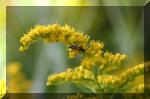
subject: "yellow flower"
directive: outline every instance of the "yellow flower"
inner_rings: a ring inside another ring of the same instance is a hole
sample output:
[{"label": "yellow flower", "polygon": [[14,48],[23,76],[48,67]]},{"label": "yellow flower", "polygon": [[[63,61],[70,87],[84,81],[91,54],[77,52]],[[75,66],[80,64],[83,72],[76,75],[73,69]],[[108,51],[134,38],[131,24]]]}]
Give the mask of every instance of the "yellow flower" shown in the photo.
[{"label": "yellow flower", "polygon": [[85,37],[82,33],[78,32],[77,32],[72,28],[68,25],[62,26],[57,25],[59,24],[55,24],[46,26],[37,25],[26,34],[22,37],[21,36],[20,43],[23,45],[20,47],[20,51],[22,51],[27,50],[30,46],[30,45],[39,40],[43,39],[47,42],[65,42],[66,45],[70,45],[76,42],[84,47],[85,47],[85,46],[88,41],[89,37],[85,35]]},{"label": "yellow flower", "polygon": [[104,46],[104,44],[102,42],[98,41],[91,40],[86,51],[88,53],[86,54],[92,55],[96,54],[98,51],[102,51],[101,50]]},{"label": "yellow flower", "polygon": [[93,76],[95,75],[91,75],[89,71],[88,71],[83,68],[81,67],[83,66],[79,66],[73,69],[70,69],[70,68],[65,71],[67,72],[62,72],[58,74],[53,74],[48,77],[48,80],[46,84],[47,86],[54,85],[64,82],[72,81],[76,83],[78,83],[78,81],[80,81],[88,79],[93,79]]},{"label": "yellow flower", "polygon": [[111,53],[107,51],[107,52],[104,53],[104,57],[111,63],[114,64],[118,64],[125,60],[127,57],[127,56],[123,54],[124,55],[120,55],[120,53],[117,53],[114,55]]},{"label": "yellow flower", "polygon": [[109,57],[110,55],[110,53],[108,51],[104,53],[104,57]]},{"label": "yellow flower", "polygon": [[97,76],[98,82],[101,84],[108,85],[109,86],[113,86],[111,85],[115,84],[115,82],[118,78],[118,77],[110,75],[103,75],[105,76],[98,75],[100,76]]},{"label": "yellow flower", "polygon": [[126,55],[122,55],[120,58],[120,60],[124,60],[128,57]]},{"label": "yellow flower", "polygon": [[90,69],[95,66],[96,61],[95,58],[90,57],[86,57],[82,60],[81,64],[82,66],[88,69]]},{"label": "yellow flower", "polygon": [[100,57],[102,54],[102,50],[99,50],[95,55],[95,57]]},{"label": "yellow flower", "polygon": [[144,64],[140,64],[138,65],[137,65],[133,68],[130,69],[123,73],[119,76],[107,75],[98,75],[97,78],[99,83],[102,84],[116,88],[120,88],[121,85],[122,87],[122,85],[127,83],[133,80],[138,76],[144,74]]},{"label": "yellow flower", "polygon": [[122,74],[120,79],[122,80],[122,84],[123,83],[130,81],[130,79],[133,79],[138,76],[144,74],[144,64],[138,64],[140,65],[136,65],[135,67],[128,70]]},{"label": "yellow flower", "polygon": [[108,61],[104,58],[101,58],[101,63],[105,65],[107,62]]},{"label": "yellow flower", "polygon": [[[82,34],[84,33],[78,32],[77,32],[72,28],[68,25],[62,26],[57,25],[59,24],[54,24],[52,25],[45,26],[37,25],[26,34],[22,37],[21,36],[20,42],[22,45],[21,47],[20,45],[19,51],[23,51],[27,50],[30,46],[32,44],[42,39],[46,41],[44,42],[64,42],[66,46],[72,45],[74,44],[76,46],[80,46],[84,48],[86,48],[87,42],[88,44],[89,36],[85,35]],[[74,51],[69,50],[69,54],[70,58],[72,58],[76,56],[76,55],[80,53],[79,52],[78,50]]]}]

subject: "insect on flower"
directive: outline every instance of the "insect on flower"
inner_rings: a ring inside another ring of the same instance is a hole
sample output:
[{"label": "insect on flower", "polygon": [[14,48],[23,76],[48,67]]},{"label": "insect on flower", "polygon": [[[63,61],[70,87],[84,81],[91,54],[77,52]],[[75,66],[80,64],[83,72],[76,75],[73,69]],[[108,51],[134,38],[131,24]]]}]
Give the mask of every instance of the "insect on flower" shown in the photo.
[{"label": "insect on flower", "polygon": [[72,49],[72,51],[78,50],[80,52],[85,53],[85,49],[83,47],[79,46],[71,45],[72,46],[68,47]]},{"label": "insect on flower", "polygon": [[90,46],[90,45],[85,49],[81,46],[72,45],[68,47],[73,50],[70,51],[74,51],[78,50],[80,52],[85,54],[85,52]]}]

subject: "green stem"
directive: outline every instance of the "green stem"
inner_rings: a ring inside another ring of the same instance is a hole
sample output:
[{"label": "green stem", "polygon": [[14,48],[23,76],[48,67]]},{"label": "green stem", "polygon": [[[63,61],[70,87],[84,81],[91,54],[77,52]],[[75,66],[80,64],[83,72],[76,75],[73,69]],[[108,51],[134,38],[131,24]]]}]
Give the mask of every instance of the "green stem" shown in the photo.
[{"label": "green stem", "polygon": [[98,84],[99,89],[101,89],[100,84],[99,85],[97,77],[99,73],[98,68],[96,65],[93,71],[94,71],[94,76],[96,80],[97,86]]},{"label": "green stem", "polygon": [[90,93],[96,93],[95,90],[94,90],[86,84],[82,82],[81,81],[78,87],[84,91]]},{"label": "green stem", "polygon": [[97,84],[100,90],[100,88],[101,88],[99,83],[98,82],[97,77],[95,78],[97,83]]}]

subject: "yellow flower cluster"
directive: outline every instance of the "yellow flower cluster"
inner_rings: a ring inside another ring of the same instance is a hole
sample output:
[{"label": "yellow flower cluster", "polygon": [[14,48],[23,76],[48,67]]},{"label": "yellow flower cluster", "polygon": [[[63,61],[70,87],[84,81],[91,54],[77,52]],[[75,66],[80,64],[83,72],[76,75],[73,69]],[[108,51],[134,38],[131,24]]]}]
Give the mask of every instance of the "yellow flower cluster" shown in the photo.
[{"label": "yellow flower cluster", "polygon": [[[115,89],[123,87],[121,86],[125,84],[126,84],[131,81],[132,81],[137,77],[140,75],[143,75],[144,73],[144,64],[138,64],[140,65],[136,65],[136,66],[132,68],[127,70],[127,71],[123,73],[119,76],[109,75],[98,75],[97,77],[99,85],[100,83],[101,88],[105,89],[106,88],[117,88]],[[139,86],[138,88],[140,88]]]},{"label": "yellow flower cluster", "polygon": [[98,41],[91,40],[89,43],[89,45],[86,52],[87,52],[87,54],[91,56],[92,54],[92,56],[95,55],[98,51],[102,51],[101,50],[104,46],[104,44],[102,42]]},{"label": "yellow flower cluster", "polygon": [[[138,65],[137,65],[133,68],[130,69],[123,73],[119,76],[109,75],[98,75],[97,78],[99,85],[100,83],[101,92],[102,90],[103,88],[103,92],[109,92],[109,89],[112,88],[116,89],[122,86],[122,85],[127,83],[133,80],[138,76],[144,74],[144,64],[140,64]],[[71,81],[72,81],[76,83],[81,82],[92,81],[93,84],[96,84],[96,80],[94,76],[93,72],[90,71],[86,69],[82,68],[82,66],[79,66],[74,69],[68,68],[66,72],[62,72],[58,74],[54,74],[49,76],[48,79],[47,86],[52,85],[56,85],[61,83],[62,81],[64,84],[64,79],[66,82]],[[95,90],[97,90],[96,88]]]},{"label": "yellow flower cluster", "polygon": [[8,84],[7,82],[8,88],[8,92],[11,93],[21,93],[28,92],[28,88],[29,89],[31,85],[31,81],[27,80],[25,76],[21,71],[21,64],[17,62],[12,62],[14,63],[9,63],[7,67],[7,72]]},{"label": "yellow flower cluster", "polygon": [[[89,36],[85,35],[81,32],[76,32],[75,29],[71,28],[69,25],[61,26],[57,24],[56,24],[45,26],[37,25],[29,32],[22,37],[21,36],[20,42],[22,45],[19,49],[20,51],[24,51],[28,49],[30,45],[42,39],[49,43],[54,42],[64,42],[66,46],[69,46],[68,51],[69,49],[69,57],[72,58],[79,54],[83,55],[80,66],[77,67],[73,69],[70,68],[65,71],[67,72],[62,72],[58,74],[53,74],[48,77],[47,86],[54,85],[70,81],[72,81],[79,84],[81,82],[89,83],[90,81],[90,84],[86,84],[94,89],[95,87],[94,91],[101,92],[110,92],[115,89],[120,87],[121,88],[136,77],[143,74],[144,72],[144,64],[142,64],[135,66],[135,67],[128,70],[119,76],[115,76],[107,73],[109,71],[113,71],[114,67],[116,68],[128,57],[124,54],[122,55],[119,53],[113,54],[107,51],[103,51],[104,46],[103,42],[93,40],[89,40]],[[91,82],[93,85],[91,87]]]},{"label": "yellow flower cluster", "polygon": [[127,58],[127,56],[123,54],[124,55],[120,55],[120,53],[116,53],[114,56],[113,54],[108,52],[107,50],[107,52],[103,52],[103,50],[102,50],[104,46],[104,44],[102,42],[98,41],[91,40],[88,46],[89,46],[86,51],[86,57],[84,57],[84,58],[81,62],[81,66],[85,67],[83,68],[91,69],[96,66],[98,66],[99,70],[101,71],[107,67],[112,66],[113,66],[114,63],[114,67],[115,66],[119,65],[121,62]]},{"label": "yellow flower cluster", "polygon": [[124,84],[132,80],[134,80],[134,78],[140,75],[143,75],[144,73],[144,62],[143,64],[139,64],[135,66],[135,67],[128,70],[122,74],[120,78],[122,82],[121,84]]},{"label": "yellow flower cluster", "polygon": [[101,71],[107,67],[112,66],[110,67],[115,66],[117,66],[118,65],[127,58],[127,56],[123,54],[124,55],[120,55],[120,53],[116,53],[114,56],[113,54],[108,52],[104,52],[104,54],[103,54],[101,49],[100,49],[96,51],[95,50],[91,50],[91,51],[91,54],[90,52],[88,49],[87,52],[88,53],[90,53],[91,55],[88,56],[83,59],[81,63],[82,66],[88,69],[91,69],[91,67],[98,66],[99,70]]},{"label": "yellow flower cluster", "polygon": [[[39,40],[43,39],[47,42],[62,42],[66,43],[64,44],[68,46],[70,45],[81,46],[86,49],[86,45],[89,39],[90,38],[86,35],[82,35],[84,34],[80,32],[77,32],[72,28],[68,25],[62,26],[57,25],[59,24],[55,24],[46,26],[37,25],[33,28],[35,29],[31,29],[30,32],[29,32],[22,37],[21,36],[20,42],[22,45],[19,49],[20,51],[24,51],[28,49],[30,46],[30,45]],[[77,54],[75,54],[69,56],[74,57],[72,56]]]},{"label": "yellow flower cluster", "polygon": [[[84,34],[80,32],[76,32],[75,29],[71,28],[69,25],[61,26],[57,25],[59,24],[54,24],[52,25],[45,26],[37,25],[36,24],[35,28],[30,30],[30,32],[29,32],[22,37],[21,36],[20,43],[23,45],[18,49],[21,51],[27,50],[30,46],[30,45],[39,40],[43,39],[47,42],[63,42],[68,46],[74,45],[74,47],[78,47],[78,49],[74,48],[76,49],[69,48],[69,54],[70,58],[72,58],[74,57],[81,52],[82,52],[81,49],[84,49],[85,51],[84,56],[85,54],[86,58],[84,58],[81,64],[84,67],[89,68],[95,66],[95,64],[99,65],[101,67],[105,67],[102,65],[105,65],[107,63],[119,63],[124,60],[125,60],[127,56],[125,55],[121,55],[118,53],[115,55],[112,54],[107,52],[102,55],[103,52],[102,49],[104,46],[103,42],[91,40],[90,43],[89,40],[89,36],[85,35],[82,35]],[[88,45],[88,41],[89,43]]]},{"label": "yellow flower cluster", "polygon": [[114,56],[112,53],[106,52],[105,51],[104,56],[108,62],[109,61],[111,63],[115,64],[119,64],[119,63],[127,58],[127,56],[125,54],[121,55],[119,54],[121,53],[116,53]]},{"label": "yellow flower cluster", "polygon": [[97,76],[98,82],[99,84],[100,82],[101,88],[104,88],[106,85],[109,86],[115,85],[117,80],[119,80],[117,76],[109,75],[102,75],[104,76],[99,75]]},{"label": "yellow flower cluster", "polygon": [[94,78],[94,74],[93,76],[92,72],[89,71],[82,68],[82,66],[78,66],[80,67],[76,67],[75,69],[68,68],[66,72],[62,72],[58,74],[53,74],[48,77],[47,86],[54,85],[58,84],[62,82],[64,83],[65,82],[72,81],[76,83],[78,83],[80,81],[93,80]]},{"label": "yellow flower cluster", "polygon": [[0,79],[0,99],[6,94],[6,80],[2,79]]}]

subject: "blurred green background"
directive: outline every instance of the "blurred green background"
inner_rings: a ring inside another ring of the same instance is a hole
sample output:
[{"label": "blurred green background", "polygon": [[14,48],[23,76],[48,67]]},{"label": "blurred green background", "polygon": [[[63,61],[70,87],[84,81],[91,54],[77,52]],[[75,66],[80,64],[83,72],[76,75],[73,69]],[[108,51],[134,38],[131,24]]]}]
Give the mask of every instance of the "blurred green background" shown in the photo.
[{"label": "blurred green background", "polygon": [[123,68],[127,68],[133,65],[138,64],[144,61],[144,33],[143,26],[144,22],[143,7],[112,7],[114,6],[108,7],[93,7],[87,6],[83,7],[79,6],[68,6],[50,7],[38,6],[40,7],[35,6],[13,7],[9,6],[6,13],[7,17],[7,30],[6,54],[7,56],[6,63],[15,62],[20,62],[23,66],[22,71],[26,75],[28,79],[32,80],[32,86],[29,90],[34,93],[55,92],[59,93],[61,92],[65,93],[74,92],[84,92],[72,83],[65,84],[57,86],[46,87],[45,83],[46,83],[48,75],[65,71],[68,66],[72,68],[80,64],[81,56],[78,56],[74,59],[69,59],[67,53],[66,47],[62,44],[58,43],[52,44],[45,44],[42,40],[33,45],[25,52],[19,52],[18,48],[20,45],[19,40],[22,35],[30,31],[30,29],[34,27],[35,24],[45,25],[57,23],[61,25],[67,24],[74,28],[87,34],[92,38],[89,39],[103,41],[105,45],[104,47],[104,51],[108,50],[113,53],[117,53],[118,52],[122,54],[128,54],[128,61],[127,59],[126,64]]}]

